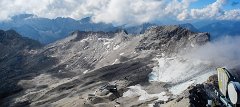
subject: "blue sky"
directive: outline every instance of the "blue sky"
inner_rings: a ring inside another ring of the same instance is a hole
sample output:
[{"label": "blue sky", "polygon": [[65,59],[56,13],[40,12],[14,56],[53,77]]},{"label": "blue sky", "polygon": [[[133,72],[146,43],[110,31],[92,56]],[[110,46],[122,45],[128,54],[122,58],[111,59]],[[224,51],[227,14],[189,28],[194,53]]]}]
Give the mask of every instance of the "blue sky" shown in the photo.
[{"label": "blue sky", "polygon": [[[197,0],[197,1],[192,3],[190,6],[190,8],[202,8],[206,6],[215,2],[217,0]],[[235,9],[239,9],[240,7],[240,0],[227,0],[227,2],[223,7],[223,9],[228,10]],[[236,4],[234,6],[233,7],[232,2],[234,4]],[[237,4],[234,3],[239,3]]]},{"label": "blue sky", "polygon": [[[240,7],[240,0],[229,0],[229,1],[224,8],[227,10],[234,9],[239,9]],[[238,4],[235,4],[236,3]]]},{"label": "blue sky", "polygon": [[190,8],[203,8],[203,7],[216,1],[217,0],[199,0],[195,2],[193,2],[190,6]]}]

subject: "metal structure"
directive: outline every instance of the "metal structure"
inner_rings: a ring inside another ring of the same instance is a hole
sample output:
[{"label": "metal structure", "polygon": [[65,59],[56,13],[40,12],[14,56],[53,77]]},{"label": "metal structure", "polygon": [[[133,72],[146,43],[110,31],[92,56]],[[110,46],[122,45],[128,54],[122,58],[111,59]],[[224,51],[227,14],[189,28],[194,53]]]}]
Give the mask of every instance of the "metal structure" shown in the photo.
[{"label": "metal structure", "polygon": [[210,107],[215,107],[216,105],[222,107],[240,107],[240,85],[239,81],[240,73],[240,69],[233,69],[228,71],[226,68],[217,68],[218,82],[218,87],[214,87],[214,92],[215,96],[217,100],[212,100],[211,98],[208,102],[207,106]]}]

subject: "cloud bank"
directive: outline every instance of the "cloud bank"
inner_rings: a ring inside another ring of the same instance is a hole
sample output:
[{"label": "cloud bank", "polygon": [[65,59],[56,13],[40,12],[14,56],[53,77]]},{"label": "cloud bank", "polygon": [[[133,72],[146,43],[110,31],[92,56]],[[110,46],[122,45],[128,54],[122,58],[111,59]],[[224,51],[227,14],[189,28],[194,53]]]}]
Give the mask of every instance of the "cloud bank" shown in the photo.
[{"label": "cloud bank", "polygon": [[225,36],[215,41],[207,43],[207,44],[196,49],[194,49],[185,56],[194,59],[199,59],[204,61],[208,61],[212,63],[214,67],[215,66],[222,67],[233,68],[240,65],[240,47],[239,49],[240,43],[240,36],[234,36],[236,37],[229,36]]},{"label": "cloud bank", "polygon": [[139,24],[169,18],[176,20],[182,20],[205,19],[233,20],[240,20],[240,9],[230,10],[222,10],[222,9],[226,2],[226,0],[219,0],[200,9],[191,9],[190,7],[191,3],[198,1],[196,0],[171,0],[173,1],[165,0],[40,0],[0,0],[0,20],[9,20],[13,16],[19,14],[25,13],[34,14],[40,17],[52,18],[61,17],[70,17],[75,19],[79,19],[84,17],[91,16],[94,22],[98,22],[111,23],[119,25],[126,24]]}]

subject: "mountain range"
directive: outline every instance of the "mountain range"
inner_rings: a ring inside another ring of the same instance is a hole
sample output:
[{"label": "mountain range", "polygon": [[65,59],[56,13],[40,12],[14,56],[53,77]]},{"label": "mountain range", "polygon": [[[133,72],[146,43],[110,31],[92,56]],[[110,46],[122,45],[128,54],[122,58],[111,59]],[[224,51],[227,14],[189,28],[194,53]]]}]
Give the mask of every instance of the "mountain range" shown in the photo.
[{"label": "mountain range", "polygon": [[198,27],[199,31],[206,32],[210,32],[210,33],[212,36],[212,38],[217,38],[223,36],[239,36],[240,32],[240,30],[238,30],[240,27],[240,21],[216,21],[218,22],[214,22],[203,26],[199,28]]},{"label": "mountain range", "polygon": [[[11,29],[16,31],[20,34],[24,36],[38,41],[42,43],[43,44],[48,44],[58,40],[61,39],[65,38],[67,36],[72,32],[77,30],[82,31],[98,31],[111,32],[115,32],[119,30],[124,30],[128,32],[126,33],[133,34],[139,34],[143,33],[149,28],[153,26],[161,25],[165,25],[158,22],[158,24],[150,23],[144,23],[140,25],[130,26],[115,26],[112,24],[99,23],[95,23],[91,21],[91,17],[87,17],[80,20],[76,20],[71,18],[67,18],[59,17],[55,19],[51,19],[38,17],[32,14],[21,14],[19,15],[14,16],[8,21],[4,21],[0,22],[0,29],[6,30],[10,30]],[[212,39],[219,38],[219,37],[228,35],[231,36],[235,36],[240,34],[239,29],[238,31],[240,21],[228,21],[220,20],[218,21],[203,21],[195,22],[191,24],[190,23],[184,24],[179,24],[183,27],[189,28],[193,31],[205,32],[209,32],[212,36],[211,35]]]},{"label": "mountain range", "polygon": [[0,29],[7,30],[11,29],[16,31],[25,36],[39,41],[44,44],[47,44],[63,38],[65,37],[72,32],[76,30],[87,31],[114,31],[118,29],[113,26],[114,25],[109,24],[99,23],[95,23],[91,22],[90,17],[85,18],[81,20],[75,20],[71,18],[63,18],[59,17],[55,19],[41,18],[38,17],[31,14],[23,14],[12,17],[12,20],[8,21],[0,22]]},{"label": "mountain range", "polygon": [[[0,47],[5,51],[0,51],[0,66],[1,70],[0,74],[1,78],[0,93],[0,106],[57,106],[76,107],[81,106],[85,107],[94,106],[102,106],[106,107],[117,106],[146,106],[150,104],[156,105],[159,104],[165,105],[162,101],[168,102],[179,98],[176,96],[183,96],[182,100],[177,101],[187,103],[189,99],[188,94],[180,94],[189,86],[195,83],[206,80],[213,72],[207,72],[215,66],[204,62],[193,63],[192,59],[186,59],[183,55],[189,52],[189,50],[202,46],[210,41],[210,37],[209,33],[194,32],[178,25],[172,25],[170,26],[158,26],[152,27],[141,34],[129,34],[124,30],[118,30],[117,32],[89,31],[74,31],[65,38],[44,46],[35,40],[28,39],[21,36],[13,30],[0,32]],[[188,72],[176,73],[172,75],[178,68],[176,64],[181,64],[182,69],[188,70]],[[117,94],[111,90],[110,86],[116,86]],[[174,88],[179,87],[179,85],[184,87],[173,91]]]}]

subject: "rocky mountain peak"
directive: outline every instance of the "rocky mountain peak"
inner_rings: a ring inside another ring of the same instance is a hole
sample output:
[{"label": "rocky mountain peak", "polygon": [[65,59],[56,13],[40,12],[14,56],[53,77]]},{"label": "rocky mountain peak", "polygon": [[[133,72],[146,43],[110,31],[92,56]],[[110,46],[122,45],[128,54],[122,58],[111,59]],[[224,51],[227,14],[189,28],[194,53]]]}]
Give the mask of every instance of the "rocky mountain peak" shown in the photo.
[{"label": "rocky mountain peak", "polygon": [[87,23],[91,22],[91,17],[86,17],[82,19],[78,22],[83,23]]},{"label": "rocky mountain peak", "polygon": [[41,47],[41,45],[38,41],[34,40],[24,37],[23,37],[15,31],[13,30],[8,30],[6,31],[0,30],[0,44],[6,46],[11,46],[11,48],[18,48],[16,47],[23,48],[29,48],[29,49],[33,48],[37,48]]},{"label": "rocky mountain peak", "polygon": [[176,29],[178,28],[182,28],[180,26],[176,25],[166,25],[162,26],[154,26],[147,30],[149,31],[146,32],[153,32],[157,33],[162,32],[171,32]]},{"label": "rocky mountain peak", "polygon": [[123,34],[127,35],[129,33],[124,29],[119,29],[114,32],[116,33]]},{"label": "rocky mountain peak", "polygon": [[20,14],[15,16],[14,16],[10,19],[16,20],[14,21],[19,20],[25,20],[23,19],[34,17],[34,15],[32,14]]},{"label": "rocky mountain peak", "polygon": [[6,39],[11,39],[21,37],[17,32],[13,30],[9,30],[5,31],[4,30],[0,30],[1,40]]},{"label": "rocky mountain peak", "polygon": [[161,52],[169,54],[170,53],[177,53],[181,50],[197,46],[204,44],[209,41],[210,41],[210,35],[207,33],[196,33],[189,30],[180,26],[174,25],[170,25],[172,26],[159,26],[150,28],[149,30],[144,33],[144,37],[140,42],[139,46],[135,49],[140,50],[151,50],[149,49],[156,50],[160,50]]}]

